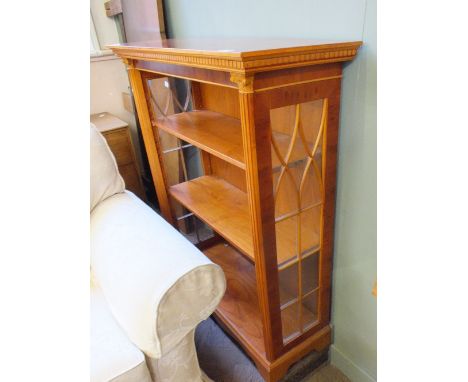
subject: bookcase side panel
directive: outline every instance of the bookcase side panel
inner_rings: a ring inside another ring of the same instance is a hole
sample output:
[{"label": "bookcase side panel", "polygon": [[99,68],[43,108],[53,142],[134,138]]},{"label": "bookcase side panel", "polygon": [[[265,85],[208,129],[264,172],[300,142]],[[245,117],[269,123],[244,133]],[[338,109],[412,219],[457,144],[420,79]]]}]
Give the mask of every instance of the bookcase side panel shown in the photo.
[{"label": "bookcase side panel", "polygon": [[134,96],[135,102],[144,142],[147,154],[151,172],[162,214],[167,221],[175,226],[175,221],[172,209],[169,200],[167,189],[167,180],[161,157],[158,137],[153,134],[152,121],[154,118],[150,104],[149,88],[145,78],[139,70],[134,67],[133,62],[128,62],[127,67],[130,82]]},{"label": "bookcase side panel", "polygon": [[275,229],[273,235],[276,241],[277,274],[280,304],[280,312],[272,315],[272,320],[279,320],[282,331],[282,351],[286,352],[330,323],[330,300],[336,179],[336,163],[340,86],[340,75],[336,77],[300,84],[263,90],[255,94],[255,120],[258,125],[268,125],[271,145],[271,181]]}]

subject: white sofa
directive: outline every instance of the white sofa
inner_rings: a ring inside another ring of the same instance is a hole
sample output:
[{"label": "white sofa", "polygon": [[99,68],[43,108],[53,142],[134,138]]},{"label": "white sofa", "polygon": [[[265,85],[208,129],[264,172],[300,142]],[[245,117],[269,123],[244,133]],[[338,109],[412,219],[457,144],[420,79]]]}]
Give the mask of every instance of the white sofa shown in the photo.
[{"label": "white sofa", "polygon": [[194,332],[197,325],[211,314],[222,298],[226,285],[223,271],[199,251],[175,229],[133,194],[125,189],[114,158],[105,140],[95,127],[91,125],[91,193],[90,197],[91,243],[91,381],[144,382],[196,382],[209,380],[200,370],[194,344]]}]

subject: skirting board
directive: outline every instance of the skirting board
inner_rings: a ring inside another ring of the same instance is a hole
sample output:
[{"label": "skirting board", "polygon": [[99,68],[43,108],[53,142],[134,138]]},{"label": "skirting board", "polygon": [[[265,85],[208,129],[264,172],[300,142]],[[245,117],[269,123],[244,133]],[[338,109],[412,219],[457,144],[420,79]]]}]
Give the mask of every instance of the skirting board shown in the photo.
[{"label": "skirting board", "polygon": [[354,363],[350,359],[337,349],[335,345],[330,345],[330,363],[336,367],[341,371],[353,382],[376,382],[376,380]]}]

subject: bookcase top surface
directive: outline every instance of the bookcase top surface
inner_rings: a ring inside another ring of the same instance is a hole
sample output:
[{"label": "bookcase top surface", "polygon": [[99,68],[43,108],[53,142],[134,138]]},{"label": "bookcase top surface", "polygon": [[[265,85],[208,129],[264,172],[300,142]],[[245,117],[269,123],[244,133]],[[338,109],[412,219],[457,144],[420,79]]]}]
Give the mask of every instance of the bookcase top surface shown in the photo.
[{"label": "bookcase top surface", "polygon": [[332,41],[292,38],[191,38],[189,39],[160,39],[149,41],[110,45],[109,47],[121,58],[153,61],[214,69],[236,71],[246,71],[279,65],[283,67],[352,60],[362,43],[361,41]]},{"label": "bookcase top surface", "polygon": [[160,39],[149,41],[136,42],[112,45],[109,47],[121,47],[150,49],[170,52],[171,51],[207,53],[210,54],[218,54],[224,56],[243,56],[252,55],[266,51],[290,51],[308,49],[323,49],[337,47],[357,47],[361,45],[361,41],[333,41],[293,38],[192,38],[188,39]]}]

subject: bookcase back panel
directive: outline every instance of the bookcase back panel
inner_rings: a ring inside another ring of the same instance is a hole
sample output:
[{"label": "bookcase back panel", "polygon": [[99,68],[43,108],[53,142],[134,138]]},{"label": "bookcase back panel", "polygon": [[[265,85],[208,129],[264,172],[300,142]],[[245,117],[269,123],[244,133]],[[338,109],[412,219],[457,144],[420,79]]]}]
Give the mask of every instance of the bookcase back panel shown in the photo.
[{"label": "bookcase back panel", "polygon": [[217,112],[236,118],[240,118],[238,91],[235,89],[203,83],[192,83],[192,87],[199,87],[199,104],[195,105],[197,109],[203,108],[203,109]]},{"label": "bookcase back panel", "polygon": [[225,180],[229,183],[241,190],[246,192],[246,184],[245,171],[227,162],[212,155],[209,155],[209,159],[211,167],[211,174],[215,176],[219,177]]}]

